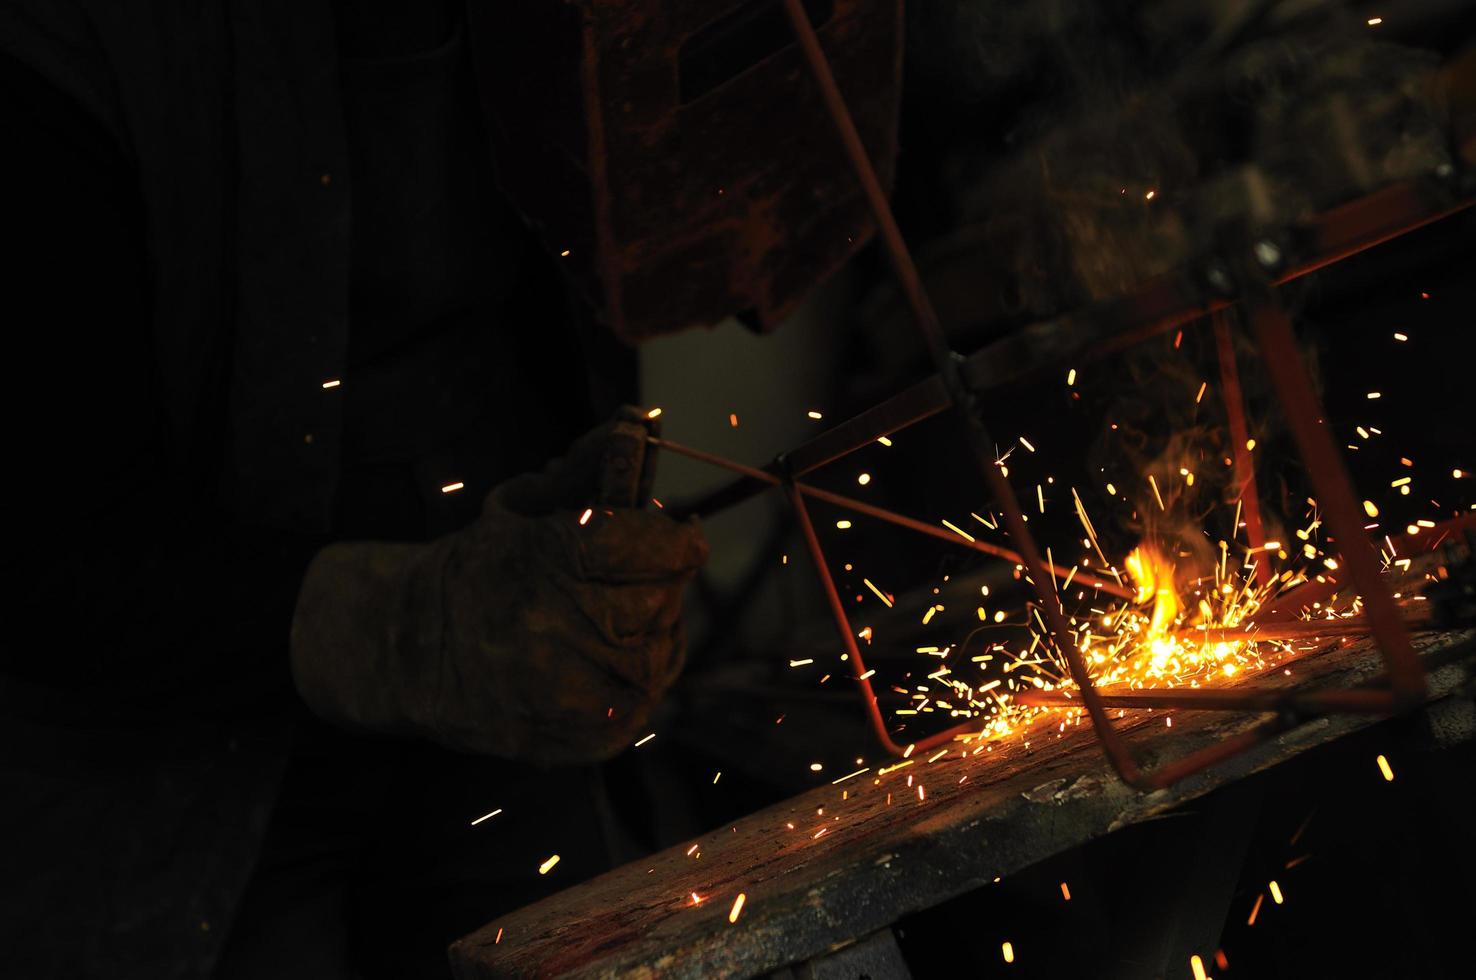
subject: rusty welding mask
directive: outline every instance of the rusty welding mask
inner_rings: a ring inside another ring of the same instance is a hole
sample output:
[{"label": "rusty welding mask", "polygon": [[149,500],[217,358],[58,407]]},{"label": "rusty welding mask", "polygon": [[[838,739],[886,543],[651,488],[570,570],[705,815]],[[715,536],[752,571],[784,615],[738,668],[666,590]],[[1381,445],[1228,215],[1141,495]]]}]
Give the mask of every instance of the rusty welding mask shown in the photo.
[{"label": "rusty welding mask", "polygon": [[[469,5],[478,77],[491,125],[503,189],[617,336],[630,343],[737,315],[757,330],[771,330],[864,242],[874,225],[817,89],[804,64],[781,0],[501,0]],[[881,179],[889,184],[895,152],[901,52],[901,0],[803,0]]]}]

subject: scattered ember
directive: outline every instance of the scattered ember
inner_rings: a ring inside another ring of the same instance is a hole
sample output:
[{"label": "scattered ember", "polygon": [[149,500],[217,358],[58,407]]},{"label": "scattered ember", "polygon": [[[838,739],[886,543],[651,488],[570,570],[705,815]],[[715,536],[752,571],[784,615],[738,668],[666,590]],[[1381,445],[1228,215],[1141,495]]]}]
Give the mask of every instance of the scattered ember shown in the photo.
[{"label": "scattered ember", "polygon": [[880,590],[867,578],[863,578],[863,584],[869,589],[889,608],[893,607],[893,602],[891,598]]}]

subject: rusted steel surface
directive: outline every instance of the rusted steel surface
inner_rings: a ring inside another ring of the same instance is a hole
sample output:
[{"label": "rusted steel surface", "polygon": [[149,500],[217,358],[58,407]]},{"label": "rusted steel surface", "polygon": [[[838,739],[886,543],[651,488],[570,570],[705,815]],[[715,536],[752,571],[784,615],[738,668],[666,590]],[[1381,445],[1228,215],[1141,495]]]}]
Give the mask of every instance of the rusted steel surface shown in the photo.
[{"label": "rusted steel surface", "polygon": [[[1140,821],[1374,722],[1366,717],[1339,714],[1290,729],[1166,790],[1141,795],[1115,778],[1084,721],[1058,734],[1053,721],[1041,724],[1031,745],[1013,740],[975,756],[950,755],[931,764],[914,754],[914,764],[872,783],[873,773],[822,787],[494,921],[451,947],[452,968],[460,980],[500,977],[748,977],[803,959],[1106,833]],[[1163,725],[1163,713],[1128,712],[1117,724],[1145,764],[1171,770],[1173,759],[1214,746],[1243,749],[1269,723],[1266,715],[1175,712],[1172,728]],[[1380,672],[1380,657],[1371,641],[1342,642],[1296,661],[1290,679],[1274,667],[1256,681],[1265,686],[1348,688],[1368,681]],[[1429,700],[1446,703],[1471,682],[1476,631],[1416,635],[1415,644],[1430,664]],[[733,900],[741,891],[747,898],[736,924],[727,921]],[[700,859],[686,854],[691,843],[699,844]],[[927,787],[924,801],[915,794],[918,783]]]}]

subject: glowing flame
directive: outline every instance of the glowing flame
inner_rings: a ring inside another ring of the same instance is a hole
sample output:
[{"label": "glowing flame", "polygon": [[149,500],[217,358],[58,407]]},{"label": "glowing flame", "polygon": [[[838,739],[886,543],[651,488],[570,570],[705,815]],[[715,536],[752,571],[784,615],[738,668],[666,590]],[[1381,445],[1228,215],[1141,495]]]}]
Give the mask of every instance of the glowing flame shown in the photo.
[{"label": "glowing flame", "polygon": [[1144,541],[1127,556],[1125,566],[1136,589],[1135,601],[1141,605],[1153,601],[1153,608],[1146,638],[1150,640],[1163,636],[1174,624],[1182,607],[1174,585],[1175,566],[1151,545]]}]

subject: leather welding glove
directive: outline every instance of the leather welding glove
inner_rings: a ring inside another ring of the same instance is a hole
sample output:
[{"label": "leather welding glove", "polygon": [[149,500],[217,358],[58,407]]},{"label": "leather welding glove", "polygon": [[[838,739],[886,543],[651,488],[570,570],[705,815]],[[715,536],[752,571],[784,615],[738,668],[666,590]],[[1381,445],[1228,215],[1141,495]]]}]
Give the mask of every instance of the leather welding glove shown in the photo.
[{"label": "leather welding glove", "polygon": [[298,692],[317,714],[345,726],[423,737],[457,749],[540,763],[581,763],[606,758],[629,746],[679,672],[683,661],[682,596],[709,551],[698,525],[636,508],[648,495],[655,451],[647,446],[645,417],[630,409],[586,436],[543,472],[514,478],[490,493],[477,522],[428,544],[357,542],[333,544],[314,557],[300,590],[292,630],[292,667]]}]

